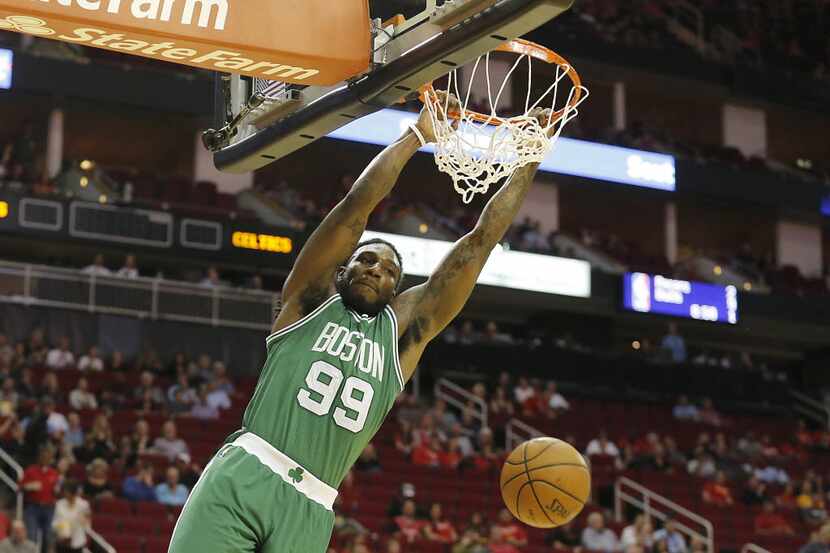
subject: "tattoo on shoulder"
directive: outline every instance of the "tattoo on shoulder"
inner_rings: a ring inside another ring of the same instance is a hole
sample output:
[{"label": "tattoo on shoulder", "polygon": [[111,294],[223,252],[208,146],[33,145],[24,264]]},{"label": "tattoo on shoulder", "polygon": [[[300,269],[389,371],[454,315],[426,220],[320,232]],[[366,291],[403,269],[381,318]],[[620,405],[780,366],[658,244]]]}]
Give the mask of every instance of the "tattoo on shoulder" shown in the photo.
[{"label": "tattoo on shoulder", "polygon": [[415,317],[404,332],[399,341],[399,349],[401,354],[405,353],[410,346],[421,343],[428,321],[422,317]]}]

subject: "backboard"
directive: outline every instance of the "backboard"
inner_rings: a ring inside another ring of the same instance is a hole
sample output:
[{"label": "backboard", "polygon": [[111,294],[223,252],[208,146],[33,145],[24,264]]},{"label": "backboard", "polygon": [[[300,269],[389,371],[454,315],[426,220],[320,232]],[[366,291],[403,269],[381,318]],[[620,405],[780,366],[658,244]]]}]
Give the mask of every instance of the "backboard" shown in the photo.
[{"label": "backboard", "polygon": [[233,74],[218,74],[216,81],[215,127],[204,134],[205,145],[214,152],[214,162],[220,170],[231,172],[247,172],[269,164],[355,120],[417,93],[419,87],[442,76],[511,40],[531,31],[561,14],[571,6],[573,0],[418,0],[425,2],[424,9],[408,19],[398,17],[382,22],[375,18],[371,23],[372,50],[369,69],[332,86],[308,86]]}]

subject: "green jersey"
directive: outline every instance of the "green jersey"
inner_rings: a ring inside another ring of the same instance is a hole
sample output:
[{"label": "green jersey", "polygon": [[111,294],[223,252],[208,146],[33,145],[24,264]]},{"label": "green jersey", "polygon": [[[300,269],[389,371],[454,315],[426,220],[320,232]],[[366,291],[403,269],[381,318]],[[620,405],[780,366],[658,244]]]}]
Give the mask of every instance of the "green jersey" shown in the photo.
[{"label": "green jersey", "polygon": [[397,321],[390,305],[374,317],[361,315],[347,308],[339,295],[334,295],[307,316],[266,338],[267,358],[254,393],[243,418],[244,429],[258,435],[330,486],[337,488],[362,451],[380,427],[404,385],[398,354]]}]

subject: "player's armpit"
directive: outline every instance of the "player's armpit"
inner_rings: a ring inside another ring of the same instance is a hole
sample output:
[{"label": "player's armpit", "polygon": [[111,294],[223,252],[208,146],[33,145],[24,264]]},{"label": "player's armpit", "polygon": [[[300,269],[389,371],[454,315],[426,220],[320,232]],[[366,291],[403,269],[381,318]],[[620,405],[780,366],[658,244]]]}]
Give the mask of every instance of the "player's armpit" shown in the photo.
[{"label": "player's armpit", "polygon": [[456,242],[451,250],[425,283],[407,290],[394,303],[402,327],[401,352],[405,352],[404,347],[412,344],[428,342],[440,333],[458,314],[470,296],[481,271],[497,241],[492,243],[481,229],[477,229],[466,235]]}]

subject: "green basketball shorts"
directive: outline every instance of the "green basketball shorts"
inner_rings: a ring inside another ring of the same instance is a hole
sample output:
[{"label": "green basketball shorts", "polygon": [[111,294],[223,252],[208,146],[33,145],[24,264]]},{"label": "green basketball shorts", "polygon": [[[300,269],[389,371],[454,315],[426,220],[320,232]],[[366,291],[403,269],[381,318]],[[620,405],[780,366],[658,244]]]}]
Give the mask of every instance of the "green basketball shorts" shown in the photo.
[{"label": "green basketball shorts", "polygon": [[326,553],[334,523],[333,503],[337,492],[259,437],[249,432],[240,435],[220,449],[207,466],[191,493],[175,526],[168,553]]}]

